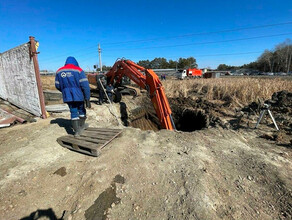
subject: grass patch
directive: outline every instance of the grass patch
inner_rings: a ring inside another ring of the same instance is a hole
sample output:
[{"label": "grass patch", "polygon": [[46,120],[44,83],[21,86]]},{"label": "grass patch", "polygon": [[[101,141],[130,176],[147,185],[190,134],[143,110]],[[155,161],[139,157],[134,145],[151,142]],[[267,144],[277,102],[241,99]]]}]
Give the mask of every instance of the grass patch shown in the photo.
[{"label": "grass patch", "polygon": [[248,104],[259,99],[264,99],[262,100],[270,99],[273,93],[279,91],[286,90],[292,93],[292,83],[290,80],[286,80],[277,78],[270,79],[264,78],[245,78],[229,78],[207,79],[179,80],[172,80],[164,81],[163,83],[167,97],[179,97],[198,96],[200,95],[204,97],[209,100],[220,100],[229,102],[235,106],[240,106]]}]

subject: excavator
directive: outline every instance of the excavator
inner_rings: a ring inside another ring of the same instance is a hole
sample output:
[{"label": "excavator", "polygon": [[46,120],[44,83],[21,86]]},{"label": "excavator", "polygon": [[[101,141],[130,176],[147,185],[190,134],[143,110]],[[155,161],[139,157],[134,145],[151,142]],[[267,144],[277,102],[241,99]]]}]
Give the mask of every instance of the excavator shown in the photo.
[{"label": "excavator", "polygon": [[[175,125],[171,115],[171,110],[161,82],[160,82],[159,78],[153,70],[144,68],[144,67],[138,65],[131,60],[123,59],[118,59],[113,66],[105,75],[107,79],[107,82],[112,84],[116,88],[120,87],[123,77],[126,76],[134,82],[141,88],[146,90],[150,98],[162,128],[169,130],[175,130]],[[89,74],[88,77],[90,84],[95,84],[96,86],[99,74]]]}]

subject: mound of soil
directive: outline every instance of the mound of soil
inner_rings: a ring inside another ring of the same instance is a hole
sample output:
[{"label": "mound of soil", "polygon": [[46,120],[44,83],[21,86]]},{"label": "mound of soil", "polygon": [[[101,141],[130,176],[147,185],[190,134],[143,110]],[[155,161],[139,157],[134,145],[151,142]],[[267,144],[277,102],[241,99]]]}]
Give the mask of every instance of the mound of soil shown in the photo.
[{"label": "mound of soil", "polygon": [[210,127],[220,126],[225,128],[229,127],[226,122],[223,118],[223,116],[229,116],[226,110],[225,102],[212,102],[207,100],[203,98],[192,99],[191,97],[181,97],[177,98],[170,98],[169,100],[170,106],[172,110],[172,114],[177,130],[186,131],[190,132],[195,130],[199,130]]},{"label": "mound of soil", "polygon": [[[279,127],[287,131],[292,131],[292,93],[289,92],[285,90],[279,92],[277,92],[272,95],[272,99],[264,101],[264,103],[268,104],[273,115]],[[252,102],[251,104],[247,106],[242,109],[243,112],[247,112],[250,114],[259,114],[262,109],[263,105],[263,103],[259,102]]]},{"label": "mound of soil", "polygon": [[282,91],[278,92],[277,92],[272,95],[272,100],[269,100],[268,103],[271,104],[272,110],[277,112],[286,113],[290,115],[292,115],[292,93],[289,92],[285,90]]},{"label": "mound of soil", "polygon": [[[278,92],[277,92],[272,95],[272,99],[264,101],[264,103],[268,104],[270,105],[270,109],[274,112],[281,113],[286,113],[290,115],[292,114],[292,93],[289,92],[285,90],[282,91]],[[260,112],[263,103],[259,102],[252,102],[251,104],[243,108],[242,111],[249,112]]]}]

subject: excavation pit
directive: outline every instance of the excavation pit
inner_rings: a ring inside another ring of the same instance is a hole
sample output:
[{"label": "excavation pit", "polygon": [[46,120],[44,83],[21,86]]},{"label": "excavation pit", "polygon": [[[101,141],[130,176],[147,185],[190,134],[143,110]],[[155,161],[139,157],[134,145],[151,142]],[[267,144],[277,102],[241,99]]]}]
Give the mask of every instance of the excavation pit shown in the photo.
[{"label": "excavation pit", "polygon": [[155,115],[155,114],[143,108],[137,108],[129,112],[129,113],[123,110],[121,110],[122,120],[124,125],[127,126],[128,126],[141,129],[142,130],[151,130],[156,131],[160,130],[160,126],[158,118]]},{"label": "excavation pit", "polygon": [[[180,109],[180,111],[176,111],[172,113],[173,120],[175,124],[177,130],[185,132],[191,132],[197,130],[205,129],[208,125],[208,116],[200,110],[188,109]],[[153,112],[149,112],[142,108],[138,108],[131,112],[128,120],[124,121],[124,125],[136,128],[143,130],[150,130],[157,131],[161,129],[159,121],[157,117]]]},{"label": "excavation pit", "polygon": [[208,124],[208,116],[201,111],[201,110],[188,109],[184,109],[182,110],[177,112],[173,112],[173,117],[175,125],[177,130],[187,132],[191,132],[196,130],[200,130],[206,128]]},{"label": "excavation pit", "polygon": [[[214,118],[210,110],[214,108],[209,103],[201,102],[197,102],[196,100],[185,98],[169,98],[170,110],[171,108],[173,121],[177,130],[185,132],[190,132],[207,128],[211,125],[215,124]],[[133,106],[127,107],[129,101],[125,102],[120,102],[120,108],[121,118],[125,126],[128,126],[141,129],[142,130],[149,130],[158,131],[162,128],[160,121],[157,116],[154,110],[152,103],[148,100],[144,98],[138,102]]]}]

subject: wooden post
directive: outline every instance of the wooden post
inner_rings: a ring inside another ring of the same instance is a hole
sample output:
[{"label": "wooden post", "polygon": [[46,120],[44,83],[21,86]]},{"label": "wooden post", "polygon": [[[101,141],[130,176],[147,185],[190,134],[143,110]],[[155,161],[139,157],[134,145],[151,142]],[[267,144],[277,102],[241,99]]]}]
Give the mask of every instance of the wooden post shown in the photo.
[{"label": "wooden post", "polygon": [[36,81],[37,81],[37,85],[39,96],[41,111],[42,117],[43,119],[47,118],[46,110],[45,107],[45,103],[42,86],[40,75],[39,65],[38,62],[36,48],[35,42],[35,38],[32,36],[29,37],[30,43],[30,53],[31,57],[33,60],[34,67],[35,71]]}]

